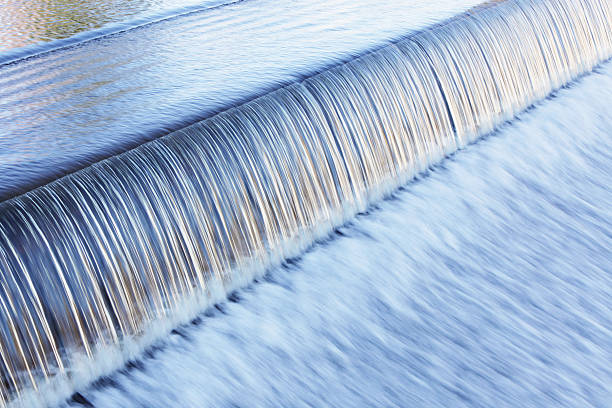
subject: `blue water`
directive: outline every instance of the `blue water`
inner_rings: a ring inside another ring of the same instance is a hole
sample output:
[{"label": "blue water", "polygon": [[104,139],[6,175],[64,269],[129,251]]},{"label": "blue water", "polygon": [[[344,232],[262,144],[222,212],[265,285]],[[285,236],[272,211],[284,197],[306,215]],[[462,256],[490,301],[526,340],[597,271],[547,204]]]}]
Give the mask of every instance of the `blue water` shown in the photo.
[{"label": "blue water", "polygon": [[612,112],[612,65],[608,63],[526,112],[495,133],[461,151],[342,228],[301,257],[286,264],[203,315],[191,325],[183,327],[121,371],[81,391],[81,395],[97,407],[307,406],[548,407],[609,407],[612,400]]},{"label": "blue water", "polygon": [[[76,40],[95,39],[76,43],[70,40],[47,43],[29,50],[36,56],[2,64],[23,56],[19,49],[0,57],[0,202],[100,160],[128,149],[301,78],[323,68],[353,57],[476,5],[480,0],[439,0],[433,8],[429,1],[394,2],[373,2],[369,0],[335,0],[326,2],[253,0],[228,3],[224,6],[208,8],[224,2],[202,1],[200,11],[196,2],[185,0],[189,7],[164,12],[149,21],[146,16],[139,20],[102,28],[98,32],[81,34]],[[56,52],[43,52],[67,45]]]},{"label": "blue water", "polygon": [[[87,11],[78,0],[49,4],[10,1],[0,6],[0,41],[1,50],[41,40],[45,42],[0,53],[0,314],[2,318],[0,406],[17,395],[12,405],[124,407],[282,406],[603,407],[612,406],[612,101],[612,62],[608,62],[514,118],[491,135],[458,151],[308,249],[168,335],[174,322],[190,320],[204,303],[187,295],[206,291],[211,300],[222,298],[205,271],[224,289],[237,287],[258,273],[233,276],[245,253],[257,262],[277,235],[265,225],[266,242],[257,233],[261,219],[279,220],[279,237],[309,238],[309,223],[322,208],[296,205],[324,199],[324,191],[360,189],[360,172],[347,184],[334,172],[327,190],[311,185],[306,165],[283,166],[283,161],[302,158],[313,150],[292,150],[288,140],[304,144],[313,118],[279,92],[209,121],[214,125],[200,124],[17,199],[4,200],[188,124],[349,59],[468,8],[478,1],[388,2],[334,0],[326,3],[249,0],[225,3],[185,1],[186,8],[167,9],[174,0],[92,1]],[[507,118],[522,108],[521,99],[539,97],[590,64],[597,55],[609,55],[607,30],[582,30],[585,20],[600,28],[612,20],[609,7],[592,0],[591,20],[561,18],[566,10],[585,11],[577,3],[551,1],[538,11],[549,17],[532,39],[526,26],[516,36],[548,53],[544,63],[536,53],[511,51],[505,25],[522,13],[539,12],[525,0],[512,19],[504,14],[492,25],[493,13],[475,23],[494,26],[483,35],[475,25],[459,25],[437,38],[449,40],[420,47],[447,48],[434,77],[447,85],[438,102],[452,113],[448,127],[431,125],[441,133],[469,116],[478,132],[505,106]],[[307,85],[343,102],[318,101],[324,114],[336,109],[344,115],[326,117],[331,131],[347,128],[326,141],[360,144],[375,151],[386,143],[407,104],[398,105],[388,92],[400,66],[391,49],[345,66],[365,76],[320,75]],[[370,189],[399,163],[374,154],[359,162]],[[404,137],[425,140],[422,149],[435,156],[436,134],[411,125]],[[460,34],[473,29],[487,42],[497,33],[502,47],[467,46],[475,37]],[[520,73],[498,64],[498,59],[528,62]],[[266,189],[247,188],[244,178],[263,177]],[[42,20],[21,21],[23,9],[33,16],[40,5]],[[257,191],[259,208],[277,210],[251,212],[249,205]],[[526,73],[525,82],[491,81]],[[444,62],[455,65],[457,73],[446,78]],[[423,95],[413,82],[407,99]],[[2,21],[33,23],[32,30]],[[494,96],[515,95],[503,106]],[[323,145],[320,165],[331,156]],[[432,93],[441,84],[422,82]],[[261,132],[262,140],[249,133],[251,126]],[[76,11],[88,12],[70,24]],[[205,194],[195,195],[194,180]],[[378,115],[388,109],[397,115]]]}]

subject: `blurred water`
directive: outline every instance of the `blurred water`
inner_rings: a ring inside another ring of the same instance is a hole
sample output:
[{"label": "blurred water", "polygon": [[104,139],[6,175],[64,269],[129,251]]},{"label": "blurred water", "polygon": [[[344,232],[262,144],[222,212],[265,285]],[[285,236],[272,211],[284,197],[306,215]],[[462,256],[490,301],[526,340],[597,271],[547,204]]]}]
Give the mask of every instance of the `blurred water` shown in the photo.
[{"label": "blurred water", "polygon": [[[0,205],[1,401],[44,404],[56,401],[117,368],[177,324],[286,257],[294,255],[392,189],[610,56],[612,9],[607,1],[517,0],[470,13],[314,76],[315,71],[361,53],[446,15],[428,5],[380,6],[370,15],[362,11],[371,5],[339,0],[332,5],[282,4],[248,1],[204,9],[185,8],[3,55],[0,71],[0,200],[287,83],[306,79],[79,172]],[[273,405],[287,395],[287,404],[466,405],[596,405],[607,399],[609,350],[610,228],[609,192],[610,68],[605,67],[568,91],[502,132],[502,137],[473,148],[370,214],[336,232],[342,237],[268,275],[265,283],[230,297],[238,306],[218,306],[222,313],[237,309],[236,317],[202,318],[195,328],[179,328],[176,336],[118,374],[104,379],[84,394],[98,405],[172,405],[233,404],[236,393],[259,406]],[[178,349],[192,357],[164,360]],[[161,364],[163,375],[151,373],[150,365]],[[238,344],[246,355],[228,355]],[[249,295],[258,302],[251,312]],[[468,5],[452,4],[448,12]]]},{"label": "blurred water", "polygon": [[339,225],[434,164],[483,135],[612,55],[612,4],[594,0],[577,3],[567,0],[518,0],[482,7],[254,100],[85,169],[0,205],[0,373],[4,380],[0,395],[9,402],[14,396],[23,405],[46,405],[50,395],[57,399],[114,370],[176,326],[191,320],[197,313],[291,256],[295,256]]},{"label": "blurred water", "polygon": [[119,373],[103,379],[81,394],[97,407],[307,406],[548,407],[608,407],[612,397],[612,164],[612,66],[608,63],[518,118],[497,133],[460,152],[351,223],[301,257],[268,274],[264,280],[241,291],[188,327],[183,327]]},{"label": "blurred water", "polygon": [[[135,146],[271,89],[296,80],[322,67],[353,56],[436,21],[440,21],[480,2],[476,0],[439,0],[434,8],[427,0],[378,2],[367,0],[297,1],[249,0],[165,20],[157,23],[32,58],[0,66],[0,200],[28,190],[103,158]],[[134,3],[112,2],[128,7],[155,3]],[[4,15],[14,16],[18,14],[8,10]]]}]

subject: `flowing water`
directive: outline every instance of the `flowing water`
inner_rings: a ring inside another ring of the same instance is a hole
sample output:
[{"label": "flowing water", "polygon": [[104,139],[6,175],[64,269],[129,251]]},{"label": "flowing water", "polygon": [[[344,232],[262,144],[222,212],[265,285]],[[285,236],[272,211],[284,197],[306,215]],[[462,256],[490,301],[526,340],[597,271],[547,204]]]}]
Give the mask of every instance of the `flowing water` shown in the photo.
[{"label": "flowing water", "polygon": [[301,257],[269,273],[262,281],[236,293],[226,302],[179,329],[137,361],[81,392],[95,407],[299,407],[306,406],[465,407],[607,407],[612,399],[612,205],[612,139],[612,63],[605,67],[565,89],[494,134],[460,152],[344,227]]},{"label": "flowing water", "polygon": [[[612,5],[609,1],[511,0],[481,7],[352,60],[323,71],[126,152],[0,204],[0,343],[3,396],[33,403],[48,390],[60,387],[59,395],[117,367],[169,329],[194,317],[201,310],[289,257],[299,255],[314,242],[434,164],[483,135],[612,55]],[[602,217],[602,210],[597,206],[587,216]],[[603,137],[601,129],[595,128],[592,137]],[[554,223],[541,228],[554,233]],[[432,237],[425,237],[423,245],[432,244]],[[594,263],[600,259],[586,251]]]}]

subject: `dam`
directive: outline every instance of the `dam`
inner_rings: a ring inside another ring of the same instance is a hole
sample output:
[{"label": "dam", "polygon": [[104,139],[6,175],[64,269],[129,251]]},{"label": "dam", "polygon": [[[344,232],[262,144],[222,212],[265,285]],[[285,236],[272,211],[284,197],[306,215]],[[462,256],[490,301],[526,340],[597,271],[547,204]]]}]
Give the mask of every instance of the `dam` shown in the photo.
[{"label": "dam", "polygon": [[[3,405],[34,406],[80,403],[101,406],[231,405],[241,387],[213,386],[226,370],[244,369],[242,385],[257,406],[280,405],[302,373],[306,382],[286,405],[388,404],[374,396],[386,395],[390,403],[438,405],[501,400],[485,384],[489,375],[527,405],[598,405],[607,395],[592,383],[610,381],[610,371],[593,361],[609,359],[610,279],[610,146],[612,78],[608,60],[612,54],[612,3],[605,0],[509,0],[466,6],[432,22],[427,13],[406,30],[399,13],[377,40],[341,39],[326,57],[317,49],[288,59],[289,68],[254,61],[253,74],[232,82],[230,65],[212,82],[188,86],[197,76],[198,48],[184,77],[170,78],[158,93],[141,85],[139,53],[159,24],[171,33],[229,25],[230,12],[247,19],[252,2],[197,8],[118,31],[103,31],[80,42],[60,41],[29,56],[8,52],[0,68],[0,105],[7,107],[0,118],[3,128],[0,185],[0,363]],[[201,374],[205,390],[192,402],[175,380],[153,391],[134,377],[156,378],[156,363],[170,376]],[[501,343],[521,362],[525,381],[543,370],[554,391],[540,395],[511,373],[522,370],[480,360],[505,354]],[[449,371],[463,366],[452,354],[470,358],[469,349],[476,349],[472,385],[448,385]],[[560,362],[573,346],[592,359],[591,372],[578,363]],[[388,361],[392,352],[402,364],[363,363],[368,347]],[[119,63],[95,57],[105,47],[121,47]],[[285,383],[274,377],[274,369],[261,361],[289,364]],[[547,352],[527,334],[540,329],[554,346]],[[554,332],[555,320],[540,310],[554,306],[564,331]],[[104,79],[108,69],[126,72],[109,88]],[[270,333],[253,323],[255,310],[267,317]],[[589,340],[588,346],[561,336],[574,330]],[[96,72],[85,79],[70,73],[76,65]],[[349,366],[346,381],[334,384],[329,372],[342,372]],[[372,395],[359,389],[373,369]],[[544,359],[563,374],[541,368],[533,359]],[[317,356],[324,369],[307,366],[308,356]],[[387,369],[395,393],[381,386]],[[242,343],[252,353],[236,361]],[[336,392],[322,394],[324,378]],[[328,352],[309,351],[299,339]],[[569,374],[589,383],[567,383]],[[273,25],[260,23],[255,30],[269,31]],[[448,336],[460,349],[438,340]],[[239,340],[222,337],[234,329]],[[317,307],[318,301],[330,308],[325,314]],[[289,293],[271,294],[277,285]],[[406,374],[413,388],[398,380]],[[347,308],[344,299],[362,307]],[[556,182],[568,188],[558,193]],[[486,348],[477,339],[492,341]],[[123,105],[125,99],[142,105]]]}]

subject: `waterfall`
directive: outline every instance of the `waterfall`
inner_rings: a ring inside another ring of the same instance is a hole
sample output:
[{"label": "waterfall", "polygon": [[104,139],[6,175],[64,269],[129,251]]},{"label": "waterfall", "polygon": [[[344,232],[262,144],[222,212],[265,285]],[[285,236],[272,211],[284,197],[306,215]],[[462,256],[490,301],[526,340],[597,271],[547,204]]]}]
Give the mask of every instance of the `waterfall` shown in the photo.
[{"label": "waterfall", "polygon": [[0,392],[3,403],[23,399],[59,379],[71,377],[77,360],[98,361],[102,347],[122,347],[126,339],[141,337],[155,322],[166,321],[175,324],[193,316],[199,307],[216,301],[288,257],[297,255],[313,242],[430,166],[498,126],[612,55],[612,3],[608,0],[509,0],[490,3],[362,56],[106,160],[0,204]]}]

